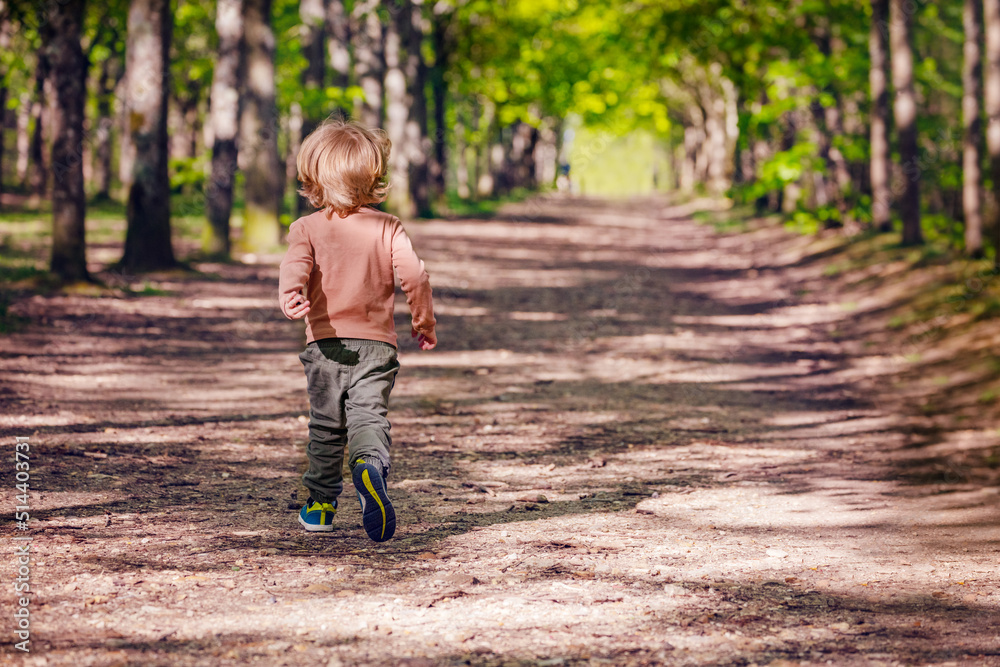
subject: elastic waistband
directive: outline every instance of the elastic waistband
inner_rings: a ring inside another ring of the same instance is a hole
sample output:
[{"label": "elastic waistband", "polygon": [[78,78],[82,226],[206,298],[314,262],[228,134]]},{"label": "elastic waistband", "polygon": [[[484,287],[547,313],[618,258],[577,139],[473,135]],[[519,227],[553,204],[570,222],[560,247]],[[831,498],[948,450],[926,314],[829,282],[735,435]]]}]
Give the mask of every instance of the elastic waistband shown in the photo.
[{"label": "elastic waistband", "polygon": [[396,347],[387,342],[369,339],[347,338],[323,338],[311,342],[307,345],[314,345],[318,347],[365,347],[384,346],[395,350]]}]

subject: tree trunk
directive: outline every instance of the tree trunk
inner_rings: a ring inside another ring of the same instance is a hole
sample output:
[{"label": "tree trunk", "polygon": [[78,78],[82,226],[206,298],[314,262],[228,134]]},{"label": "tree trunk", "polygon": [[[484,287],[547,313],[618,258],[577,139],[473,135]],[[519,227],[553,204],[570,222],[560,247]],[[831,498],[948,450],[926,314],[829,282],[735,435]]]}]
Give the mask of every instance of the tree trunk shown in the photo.
[{"label": "tree trunk", "polygon": [[[344,0],[327,0],[326,27],[328,49],[329,64],[333,74],[332,85],[340,89],[342,96],[351,82],[351,22],[346,10]],[[342,119],[350,118],[351,110],[343,95],[334,113]]]},{"label": "tree trunk", "polygon": [[709,100],[707,107],[705,130],[707,139],[706,143],[707,151],[707,173],[710,190],[718,195],[724,193],[729,184],[726,173],[726,168],[728,161],[726,147],[726,137],[724,121],[724,111],[723,101],[716,96]]},{"label": "tree trunk", "polygon": [[55,4],[49,16],[53,28],[47,32],[48,42],[43,48],[51,65],[57,99],[54,107],[52,161],[54,173],[52,195],[53,229],[51,271],[65,283],[88,279],[85,240],[85,202],[83,164],[84,105],[86,94],[86,66],[80,43],[81,27],[84,16],[84,0],[66,0]]},{"label": "tree trunk", "polygon": [[[801,189],[799,183],[788,183],[783,187],[776,190],[771,200],[772,210],[776,212],[793,212],[798,205]],[[791,111],[783,115],[781,121],[781,131],[777,141],[779,152],[785,152],[790,150],[795,146],[799,132],[800,120],[796,111]]]},{"label": "tree trunk", "polygon": [[426,93],[427,68],[422,52],[424,37],[422,6],[422,0],[409,0],[412,2],[407,37],[407,58],[405,72],[409,86],[410,108],[410,116],[406,126],[406,144],[408,151],[410,193],[415,211],[418,215],[429,216],[431,212],[429,188],[429,164],[428,156],[432,149],[432,142],[428,135],[428,115]]},{"label": "tree trunk", "polygon": [[695,187],[699,184],[705,187],[708,183],[709,156],[708,137],[706,129],[706,114],[704,109],[697,104],[691,104],[689,110],[689,115],[692,121],[693,131],[691,140],[692,156],[694,167],[694,173]]},{"label": "tree trunk", "polygon": [[383,83],[385,72],[383,27],[378,14],[379,0],[358,0],[355,5],[352,17],[354,21],[352,33],[355,61],[355,77],[364,94],[364,99],[355,100],[355,117],[368,127],[374,128],[383,126]]},{"label": "tree trunk", "polygon": [[685,153],[683,173],[684,191],[693,192],[698,186],[707,184],[707,176],[708,172],[706,142],[707,136],[705,130],[705,115],[703,110],[696,102],[688,105],[687,116],[690,122],[685,125],[684,136],[684,147]]},{"label": "tree trunk", "polygon": [[727,158],[727,141],[725,125],[725,100],[709,85],[705,83],[699,89],[700,105],[704,115],[704,131],[705,137],[703,146],[705,162],[705,176],[710,192],[721,195],[728,187],[726,172]]},{"label": "tree trunk", "polygon": [[525,188],[534,189],[537,185],[535,178],[535,151],[538,144],[539,133],[537,129],[526,123],[518,121],[511,128],[511,138],[504,185],[505,189],[518,188]]},{"label": "tree trunk", "polygon": [[[344,0],[327,0],[326,15],[326,28],[329,62],[333,75],[333,85],[342,89],[346,88],[350,82],[351,63],[350,44],[351,37],[350,22],[344,4]],[[342,115],[347,116],[347,109],[342,106],[341,111]]]},{"label": "tree trunk", "polygon": [[324,82],[326,53],[325,28],[324,24],[328,13],[325,0],[302,0],[299,4],[299,14],[304,34],[301,43],[302,52],[306,59],[306,67],[302,73],[302,79],[304,86],[317,88],[322,86]]},{"label": "tree trunk", "polygon": [[[132,140],[129,115],[127,103],[121,103],[120,108],[119,126],[118,173],[121,188],[122,198],[127,199],[129,191],[131,187],[136,156],[136,148]],[[116,91],[116,98],[123,99],[128,95],[129,87],[128,71],[126,66],[125,72]]]},{"label": "tree trunk", "polygon": [[[168,161],[184,159],[186,150],[185,121],[187,101],[179,95],[174,95],[168,102]],[[180,82],[180,86],[185,85]]]},{"label": "tree trunk", "polygon": [[243,13],[242,0],[219,0],[215,22],[219,42],[210,95],[209,121],[213,138],[211,173],[206,192],[206,206],[208,221],[202,239],[203,250],[207,255],[228,258],[231,252],[230,223],[233,200],[234,179],[237,168],[237,137],[239,122],[240,98],[239,83],[242,71],[242,59]]},{"label": "tree trunk", "polygon": [[133,0],[129,8],[126,53],[127,87],[125,100],[132,144],[135,152],[126,209],[127,227],[124,253],[120,263],[122,268],[133,271],[144,271],[170,268],[176,265],[171,240],[168,158],[167,111],[169,84],[169,52],[172,30],[172,14],[169,0]]},{"label": "tree trunk", "polygon": [[[765,137],[770,135],[769,130],[765,135],[753,139],[753,147],[748,151],[751,154],[750,163],[753,169],[749,172],[752,178],[756,179],[758,166],[765,164],[771,154],[771,145]],[[761,193],[755,201],[755,210],[762,213],[768,209],[769,199],[769,193]]]},{"label": "tree trunk", "polygon": [[[742,134],[738,134],[733,156],[733,182],[738,188],[738,192],[743,190],[745,186],[752,184],[755,180],[756,174],[756,164],[753,146],[757,138],[751,135],[749,124],[748,122],[746,128]],[[748,106],[750,101],[745,95],[739,95],[737,102],[736,116],[739,129],[739,117],[748,117],[752,114]]]},{"label": "tree trunk", "polygon": [[476,192],[477,198],[492,197],[496,191],[496,184],[493,166],[495,159],[495,153],[499,152],[502,161],[503,147],[496,151],[492,141],[494,135],[498,133],[498,129],[494,125],[496,110],[495,104],[491,100],[487,100],[483,105],[482,114],[478,126],[481,138],[479,143],[476,147],[477,151],[476,166]]},{"label": "tree trunk", "polygon": [[[822,184],[827,202],[833,204],[839,215],[839,222],[853,231],[854,224],[848,220],[848,205],[846,194],[850,187],[850,174],[847,162],[837,145],[837,140],[844,135],[842,104],[840,95],[831,82],[822,90],[833,99],[833,104],[823,105],[818,97],[813,101],[811,108],[820,138],[819,153],[825,165],[825,171],[822,175]],[[814,41],[823,57],[829,61],[833,52],[833,43],[828,18],[820,17],[815,29]]]},{"label": "tree trunk", "polygon": [[[6,109],[8,94],[8,88],[0,82],[0,202],[2,202],[2,194],[4,185],[3,174],[4,152],[4,142]],[[6,80],[1,71],[0,73],[0,81]]]},{"label": "tree trunk", "polygon": [[504,166],[509,162],[508,151],[508,146],[504,141],[503,134],[499,123],[498,116],[495,116],[492,126],[488,135],[494,137],[494,141],[488,145],[488,169],[492,189],[485,189],[481,191],[481,195],[489,197],[497,197],[501,192],[502,187],[501,182]]},{"label": "tree trunk", "polygon": [[687,193],[693,192],[697,184],[696,162],[699,140],[699,131],[692,125],[686,125],[684,128],[684,138],[682,146],[678,146],[678,150],[682,152],[681,163],[681,167],[679,171],[679,185],[682,192]]},{"label": "tree trunk", "polygon": [[296,202],[295,207],[296,215],[300,217],[314,210],[306,199],[296,192],[298,188],[297,174],[297,155],[301,148],[302,141],[305,135],[304,130],[304,123],[302,107],[298,102],[291,102],[289,111],[283,123],[287,139],[287,149],[285,157],[284,176],[284,187],[296,193]]},{"label": "tree trunk", "polygon": [[987,146],[989,157],[992,186],[992,223],[994,237],[995,267],[1000,271],[1000,0],[983,0],[986,60],[984,105],[987,122]]},{"label": "tree trunk", "polygon": [[446,140],[447,133],[446,110],[447,85],[445,79],[448,55],[447,48],[445,19],[437,11],[437,4],[432,9],[432,31],[434,63],[431,73],[431,83],[434,111],[433,159],[430,164],[430,181],[433,199],[440,200],[444,197],[446,190],[447,167]]},{"label": "tree trunk", "polygon": [[[47,102],[46,95],[46,82],[49,76],[50,64],[42,46],[37,53],[37,62],[35,72],[35,98],[32,110],[34,124],[29,154],[31,166],[30,188],[33,194],[38,197],[44,197],[47,191],[48,171],[45,158],[45,148],[44,144],[46,111]],[[44,40],[47,32],[51,30],[51,25],[46,22],[39,28]]]},{"label": "tree trunk", "polygon": [[110,198],[112,154],[112,129],[114,122],[112,116],[113,89],[111,67],[112,61],[116,56],[110,55],[102,62],[97,83],[97,115],[93,172],[95,185],[95,199],[100,200],[106,200]]},{"label": "tree trunk", "polygon": [[970,257],[979,258],[983,255],[982,232],[980,148],[982,141],[980,98],[982,83],[982,0],[965,0],[963,9],[964,45],[962,74],[963,82],[962,112],[963,134],[963,184],[962,197],[965,226],[965,252]]},{"label": "tree trunk", "polygon": [[459,198],[464,199],[469,199],[471,195],[469,172],[469,163],[467,157],[467,153],[468,147],[466,135],[466,129],[463,119],[464,114],[459,113],[454,129],[456,158],[456,191]]},{"label": "tree trunk", "polygon": [[888,29],[889,0],[872,0],[872,18],[869,35],[870,66],[869,77],[871,101],[870,124],[870,174],[872,197],[872,226],[880,232],[891,231],[890,157],[889,134],[890,123],[888,82],[889,78],[889,62],[887,41]]},{"label": "tree trunk", "polygon": [[[7,70],[0,61],[0,193],[2,193],[3,185],[4,141],[5,130],[6,110],[9,91],[7,84]],[[0,0],[0,53],[10,51],[10,25],[9,10],[4,0]]]},{"label": "tree trunk", "polygon": [[185,157],[190,158],[196,158],[201,152],[198,145],[201,134],[201,114],[199,110],[201,95],[201,91],[198,89],[197,94],[193,94],[187,101],[184,112],[185,126],[188,131],[185,149]]},{"label": "tree trunk", "polygon": [[557,143],[559,131],[558,119],[547,118],[543,123],[539,133],[537,146],[534,152],[533,179],[534,183],[544,188],[553,187],[556,177],[558,168],[558,152]]},{"label": "tree trunk", "polygon": [[845,223],[848,209],[844,191],[849,187],[850,177],[846,161],[834,142],[836,137],[843,136],[843,126],[841,120],[839,95],[829,89],[825,91],[835,99],[834,105],[824,107],[817,98],[811,103],[811,110],[819,138],[818,153],[824,164],[825,169],[821,176],[818,186],[822,191],[821,197],[824,203],[834,205],[840,215],[841,222]]},{"label": "tree trunk", "polygon": [[920,224],[920,171],[918,149],[916,98],[913,83],[912,12],[915,6],[905,0],[891,0],[891,17],[890,33],[893,86],[895,90],[894,115],[898,135],[900,159],[904,176],[904,189],[898,203],[903,226],[902,245],[915,245],[923,242]]},{"label": "tree trunk", "polygon": [[30,125],[32,114],[32,104],[30,95],[26,92],[20,95],[17,119],[17,148],[16,177],[18,185],[22,188],[26,186],[29,162],[29,153],[31,144]]},{"label": "tree trunk", "polygon": [[241,116],[240,138],[244,164],[246,208],[241,246],[248,251],[259,251],[273,248],[278,245],[280,238],[279,219],[283,181],[277,143],[278,125],[275,94],[275,76],[274,63],[275,39],[271,27],[271,0],[244,0],[244,22],[247,74],[245,78],[243,108]]},{"label": "tree trunk", "polygon": [[394,7],[394,13],[386,27],[384,49],[386,72],[384,81],[386,104],[386,130],[393,147],[390,156],[390,177],[392,184],[387,201],[388,208],[400,218],[407,219],[413,217],[413,204],[410,196],[409,177],[409,152],[406,142],[406,127],[409,117],[410,99],[407,93],[406,75],[403,70],[405,57],[403,50],[410,13],[409,1],[405,0],[403,5]]},{"label": "tree trunk", "polygon": [[[317,106],[317,98],[325,88],[326,58],[327,47],[325,33],[325,22],[329,14],[328,0],[301,0],[299,7],[300,18],[305,32],[301,45],[308,64],[302,73],[302,82],[307,94],[305,108],[299,108],[299,119],[289,118],[289,147],[287,159],[293,191],[296,180],[296,158],[302,139],[310,134],[319,124],[324,114],[325,105]],[[303,196],[296,194],[296,214],[300,217],[315,210]]]}]

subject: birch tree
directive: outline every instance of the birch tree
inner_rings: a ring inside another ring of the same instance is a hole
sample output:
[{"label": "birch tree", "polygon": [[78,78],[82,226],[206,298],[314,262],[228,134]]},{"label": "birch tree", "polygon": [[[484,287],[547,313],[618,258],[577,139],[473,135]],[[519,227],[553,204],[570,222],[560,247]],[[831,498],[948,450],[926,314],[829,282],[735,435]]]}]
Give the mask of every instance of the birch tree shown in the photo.
[{"label": "birch tree", "polygon": [[52,30],[48,32],[49,41],[45,48],[52,68],[56,101],[54,111],[52,161],[54,172],[52,194],[53,235],[50,269],[63,282],[74,282],[88,279],[85,242],[85,204],[83,162],[84,114],[86,67],[80,40],[84,11],[84,0],[64,0],[53,5],[50,15]]},{"label": "birch tree", "polygon": [[356,81],[363,91],[364,98],[356,101],[354,115],[359,121],[370,127],[383,127],[383,84],[385,72],[384,30],[379,14],[379,0],[356,0],[352,16],[352,43],[354,51],[354,73]]},{"label": "birch tree", "polygon": [[237,142],[240,104],[239,83],[242,61],[243,9],[241,0],[218,0],[215,24],[219,42],[211,86],[209,120],[212,130],[213,141],[210,179],[206,191],[206,208],[208,220],[203,241],[203,250],[210,255],[228,257],[231,250],[230,220],[233,202],[234,179],[237,168]]},{"label": "birch tree", "polygon": [[273,248],[278,245],[280,234],[279,216],[281,204],[283,169],[279,158],[277,141],[278,123],[275,94],[275,70],[274,63],[275,39],[271,26],[271,0],[244,0],[244,22],[246,57],[246,72],[240,133],[240,149],[245,177],[245,214],[243,228],[242,247],[248,251],[259,251]]},{"label": "birch tree", "polygon": [[962,113],[963,135],[963,179],[962,194],[965,231],[965,251],[968,256],[977,258],[983,255],[982,236],[981,188],[981,155],[982,131],[980,99],[982,87],[982,0],[964,0],[963,13],[964,40],[962,76],[963,82]]},{"label": "birch tree", "polygon": [[920,173],[917,126],[917,102],[913,84],[912,13],[916,5],[905,0],[891,0],[890,11],[890,40],[893,87],[895,91],[894,114],[898,137],[900,160],[903,173],[903,189],[898,200],[898,207],[903,227],[902,242],[905,246],[923,243],[920,221]]},{"label": "birch tree", "polygon": [[984,84],[984,109],[987,121],[987,146],[992,184],[992,201],[995,259],[995,268],[1000,271],[1000,0],[983,0],[983,19],[985,34],[986,70]]},{"label": "birch tree", "polygon": [[869,80],[871,101],[870,132],[870,175],[872,195],[872,223],[874,228],[883,232],[891,230],[890,154],[889,137],[890,110],[888,85],[889,79],[889,61],[887,40],[888,30],[889,0],[871,0],[872,16],[869,38],[870,67]]},{"label": "birch tree", "polygon": [[126,59],[127,81],[125,102],[130,138],[134,153],[126,211],[127,227],[124,251],[120,264],[123,269],[137,272],[173,268],[176,264],[171,242],[168,154],[167,109],[169,89],[169,64],[168,57],[172,32],[172,14],[169,0],[133,0],[128,13]]}]

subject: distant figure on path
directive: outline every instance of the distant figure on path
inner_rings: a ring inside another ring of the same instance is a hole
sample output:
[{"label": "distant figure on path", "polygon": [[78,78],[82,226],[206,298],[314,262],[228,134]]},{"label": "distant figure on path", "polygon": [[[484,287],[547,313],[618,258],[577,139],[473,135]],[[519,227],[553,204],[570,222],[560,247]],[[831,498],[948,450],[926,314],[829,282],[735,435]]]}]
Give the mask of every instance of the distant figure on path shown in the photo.
[{"label": "distant figure on path", "polygon": [[399,367],[393,318],[394,270],[406,295],[412,318],[412,333],[422,350],[432,350],[437,344],[430,283],[422,261],[417,256],[398,218],[369,207],[386,199],[389,142],[385,135],[354,122],[327,121],[304,140],[296,161],[302,193],[318,211],[294,221],[288,233],[288,250],[280,266],[279,304],[288,319],[306,318],[307,346],[299,356],[305,371],[310,402],[308,469],[302,479],[311,494],[299,513],[299,522],[308,531],[330,531],[342,488],[345,447],[362,511],[363,524],[369,537],[378,542],[388,540],[395,532],[395,513],[385,488],[391,466],[388,400]]}]

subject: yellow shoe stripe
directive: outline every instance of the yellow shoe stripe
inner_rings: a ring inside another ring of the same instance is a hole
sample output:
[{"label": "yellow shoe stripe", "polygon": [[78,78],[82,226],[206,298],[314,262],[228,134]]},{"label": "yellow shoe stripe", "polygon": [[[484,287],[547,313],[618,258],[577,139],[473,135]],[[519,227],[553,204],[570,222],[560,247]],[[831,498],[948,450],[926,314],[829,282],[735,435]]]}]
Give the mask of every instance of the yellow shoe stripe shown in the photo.
[{"label": "yellow shoe stripe", "polygon": [[331,512],[331,520],[332,522],[332,517],[336,512],[336,507],[330,503],[320,503],[314,502],[307,510],[307,514],[319,510],[320,512],[320,524],[325,525],[327,512]]},{"label": "yellow shoe stripe", "polygon": [[362,472],[362,479],[365,486],[377,503],[382,513],[382,531],[380,537],[384,537],[384,534],[386,526],[386,514],[385,509],[374,488],[371,482],[368,469],[364,469]]}]

